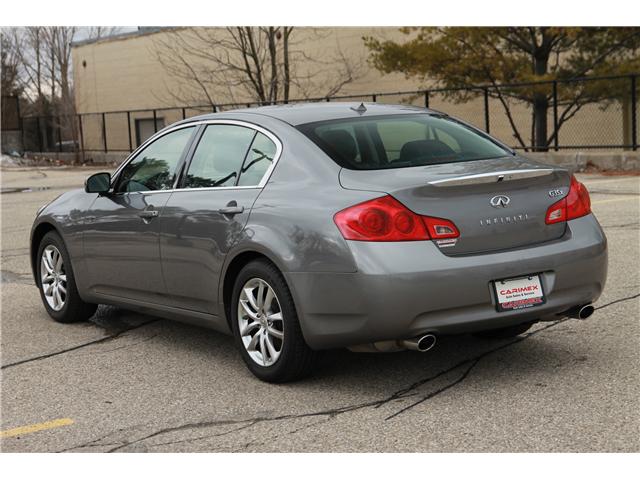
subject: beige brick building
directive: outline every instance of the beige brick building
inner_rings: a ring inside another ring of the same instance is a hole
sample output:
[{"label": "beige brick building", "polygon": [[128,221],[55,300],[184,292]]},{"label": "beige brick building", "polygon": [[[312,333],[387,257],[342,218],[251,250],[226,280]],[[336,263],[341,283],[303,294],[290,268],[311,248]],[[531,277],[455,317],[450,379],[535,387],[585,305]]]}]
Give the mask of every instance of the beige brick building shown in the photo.
[{"label": "beige brick building", "polygon": [[[76,43],[73,47],[74,82],[77,112],[83,115],[83,135],[85,150],[104,150],[106,133],[108,149],[126,151],[135,147],[157,129],[188,116],[211,111],[211,107],[181,110],[183,106],[203,105],[209,103],[205,95],[198,95],[198,88],[191,88],[185,95],[185,88],[191,79],[179,78],[161,62],[159,53],[173,46],[172,38],[177,32],[186,35],[195,29],[147,29],[98,40]],[[354,95],[353,100],[371,101],[371,96],[357,98],[358,94],[417,90],[428,85],[400,74],[383,74],[367,63],[368,53],[363,36],[398,40],[406,37],[394,27],[351,27],[295,28],[293,47],[296,53],[295,74],[299,81],[292,88],[290,98],[322,97],[345,77],[344,68],[348,65],[352,79],[340,88],[338,95]],[[622,106],[614,102],[604,106],[593,105],[583,108],[560,132],[561,143],[578,145],[623,143]],[[430,107],[455,115],[485,129],[484,101],[481,96],[464,104],[455,104],[442,95],[430,95]],[[509,121],[499,100],[489,98],[490,120],[490,133],[511,145],[517,144]],[[240,87],[220,81],[207,87],[216,104],[255,102],[256,98]],[[531,126],[531,112],[525,105],[513,103],[512,117],[523,137],[529,141]],[[378,97],[377,102],[425,104],[424,95],[392,95]],[[224,28],[209,29],[207,34],[226,35]],[[196,65],[203,60],[185,55],[191,65]],[[117,112],[104,115],[104,130],[101,112]],[[182,68],[176,63],[170,66],[174,70]],[[156,123],[154,127],[154,108]]]},{"label": "beige brick building", "polygon": [[[76,107],[79,114],[148,109],[142,112],[131,113],[129,120],[124,113],[107,115],[105,120],[109,149],[128,149],[128,124],[130,120],[133,147],[153,132],[153,109],[208,104],[207,97],[192,94],[182,96],[175,93],[184,90],[184,80],[172,75],[159,60],[159,52],[169,44],[177,29],[144,29],[135,32],[102,39],[74,44],[72,52],[73,58]],[[403,36],[396,28],[301,28],[294,29],[293,39],[296,51],[302,52],[297,58],[296,77],[308,79],[302,88],[292,84],[291,99],[323,96],[342,79],[337,77],[339,68],[344,68],[344,61],[353,69],[353,79],[339,90],[338,95],[419,89],[420,85],[417,80],[408,80],[401,74],[383,75],[367,63],[368,52],[364,44],[363,35],[397,39]],[[257,100],[241,88],[222,85],[208,89],[216,104],[238,103],[243,104]],[[101,115],[87,115],[82,117],[86,149],[101,149],[103,145]],[[182,109],[156,111],[158,127],[169,124],[182,118]],[[210,109],[186,109],[187,117]],[[218,27],[219,34],[224,37],[225,29]],[[195,65],[199,59],[190,59]]]}]

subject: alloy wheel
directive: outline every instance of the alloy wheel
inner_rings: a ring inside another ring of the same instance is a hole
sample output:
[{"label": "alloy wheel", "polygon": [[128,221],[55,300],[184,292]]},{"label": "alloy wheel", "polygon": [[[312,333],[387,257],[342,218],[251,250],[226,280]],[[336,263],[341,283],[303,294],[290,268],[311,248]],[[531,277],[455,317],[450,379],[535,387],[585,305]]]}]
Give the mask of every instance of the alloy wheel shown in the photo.
[{"label": "alloy wheel", "polygon": [[253,278],[246,282],[239,295],[237,318],[241,340],[251,359],[260,366],[271,366],[279,359],[284,343],[284,333],[283,314],[277,297],[272,287],[266,282],[259,278]]},{"label": "alloy wheel", "polygon": [[40,273],[41,277],[41,287],[45,298],[49,306],[55,311],[59,311],[64,307],[67,297],[67,278],[63,261],[63,257],[55,245],[48,245],[42,252]]}]

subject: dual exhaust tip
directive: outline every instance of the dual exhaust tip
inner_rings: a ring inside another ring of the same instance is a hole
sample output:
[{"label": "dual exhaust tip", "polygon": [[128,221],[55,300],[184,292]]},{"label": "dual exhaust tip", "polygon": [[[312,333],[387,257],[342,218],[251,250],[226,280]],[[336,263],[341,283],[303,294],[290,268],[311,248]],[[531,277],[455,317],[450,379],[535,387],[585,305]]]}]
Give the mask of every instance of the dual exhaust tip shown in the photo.
[{"label": "dual exhaust tip", "polygon": [[[409,350],[424,352],[431,350],[436,344],[436,336],[430,332],[424,335],[410,339],[398,341],[398,345]],[[590,303],[585,305],[577,306],[571,309],[568,313],[568,317],[584,320],[588,318],[594,313],[595,309]]]},{"label": "dual exhaust tip", "polygon": [[436,344],[436,335],[429,333],[424,335],[410,339],[404,340],[399,341],[398,344],[404,348],[415,351],[424,352],[431,350]]},{"label": "dual exhaust tip", "polygon": [[376,342],[351,346],[347,348],[354,352],[367,352],[371,353],[378,352],[392,352],[404,350],[412,350],[422,352],[430,351],[436,345],[436,336],[432,333],[427,333],[410,339],[383,341]]},{"label": "dual exhaust tip", "polygon": [[588,305],[577,306],[571,309],[567,313],[567,317],[574,318],[584,320],[590,317],[594,312],[595,310],[592,304],[586,304]]},{"label": "dual exhaust tip", "polygon": [[[372,344],[349,347],[353,351],[367,352],[393,351],[402,348],[422,352],[426,352],[432,349],[436,344],[436,336],[432,333],[428,333],[423,335],[409,339],[394,341],[396,342],[380,342]],[[590,317],[595,311],[594,307],[590,303],[585,305],[579,305],[567,311],[566,315],[569,317],[584,320]]]},{"label": "dual exhaust tip", "polygon": [[[427,334],[410,339],[397,341],[398,345],[409,350],[424,352],[431,350],[436,344],[436,336],[431,333],[427,333]],[[588,318],[594,313],[595,309],[592,304],[585,304],[587,305],[577,306],[568,311],[568,317],[584,320]]]}]

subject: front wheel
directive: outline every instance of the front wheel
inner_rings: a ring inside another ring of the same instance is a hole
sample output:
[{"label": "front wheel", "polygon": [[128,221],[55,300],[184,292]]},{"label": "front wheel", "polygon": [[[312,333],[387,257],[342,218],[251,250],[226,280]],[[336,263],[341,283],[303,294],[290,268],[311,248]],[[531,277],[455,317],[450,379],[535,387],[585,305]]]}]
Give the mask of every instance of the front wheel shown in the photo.
[{"label": "front wheel", "polygon": [[291,293],[282,275],[276,267],[268,261],[258,260],[249,263],[239,273],[233,290],[231,311],[233,332],[244,361],[251,372],[260,379],[267,382],[280,383],[300,379],[311,372],[317,354],[308,347],[303,337]]},{"label": "front wheel", "polygon": [[56,321],[62,323],[71,323],[87,320],[96,312],[97,305],[84,302],[79,296],[69,256],[64,243],[58,233],[52,231],[45,234],[39,246],[37,261],[37,279],[42,301],[48,314]]}]

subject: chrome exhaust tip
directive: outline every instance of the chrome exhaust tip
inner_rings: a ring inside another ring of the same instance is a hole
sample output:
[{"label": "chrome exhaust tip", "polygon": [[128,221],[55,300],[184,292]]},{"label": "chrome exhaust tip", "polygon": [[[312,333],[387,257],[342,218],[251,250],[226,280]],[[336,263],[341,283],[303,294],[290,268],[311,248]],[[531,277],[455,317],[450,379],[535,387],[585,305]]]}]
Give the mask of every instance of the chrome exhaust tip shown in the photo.
[{"label": "chrome exhaust tip", "polygon": [[582,307],[581,307],[578,312],[578,318],[583,320],[588,318],[593,314],[595,309],[592,305],[586,305]]},{"label": "chrome exhaust tip", "polygon": [[591,304],[586,304],[588,305],[577,306],[573,308],[568,312],[567,316],[578,319],[584,320],[590,317],[594,313],[595,309]]},{"label": "chrome exhaust tip", "polygon": [[421,352],[425,352],[431,350],[435,346],[436,342],[436,336],[430,333],[421,336],[410,339],[400,341],[399,344],[406,349],[413,350]]}]

